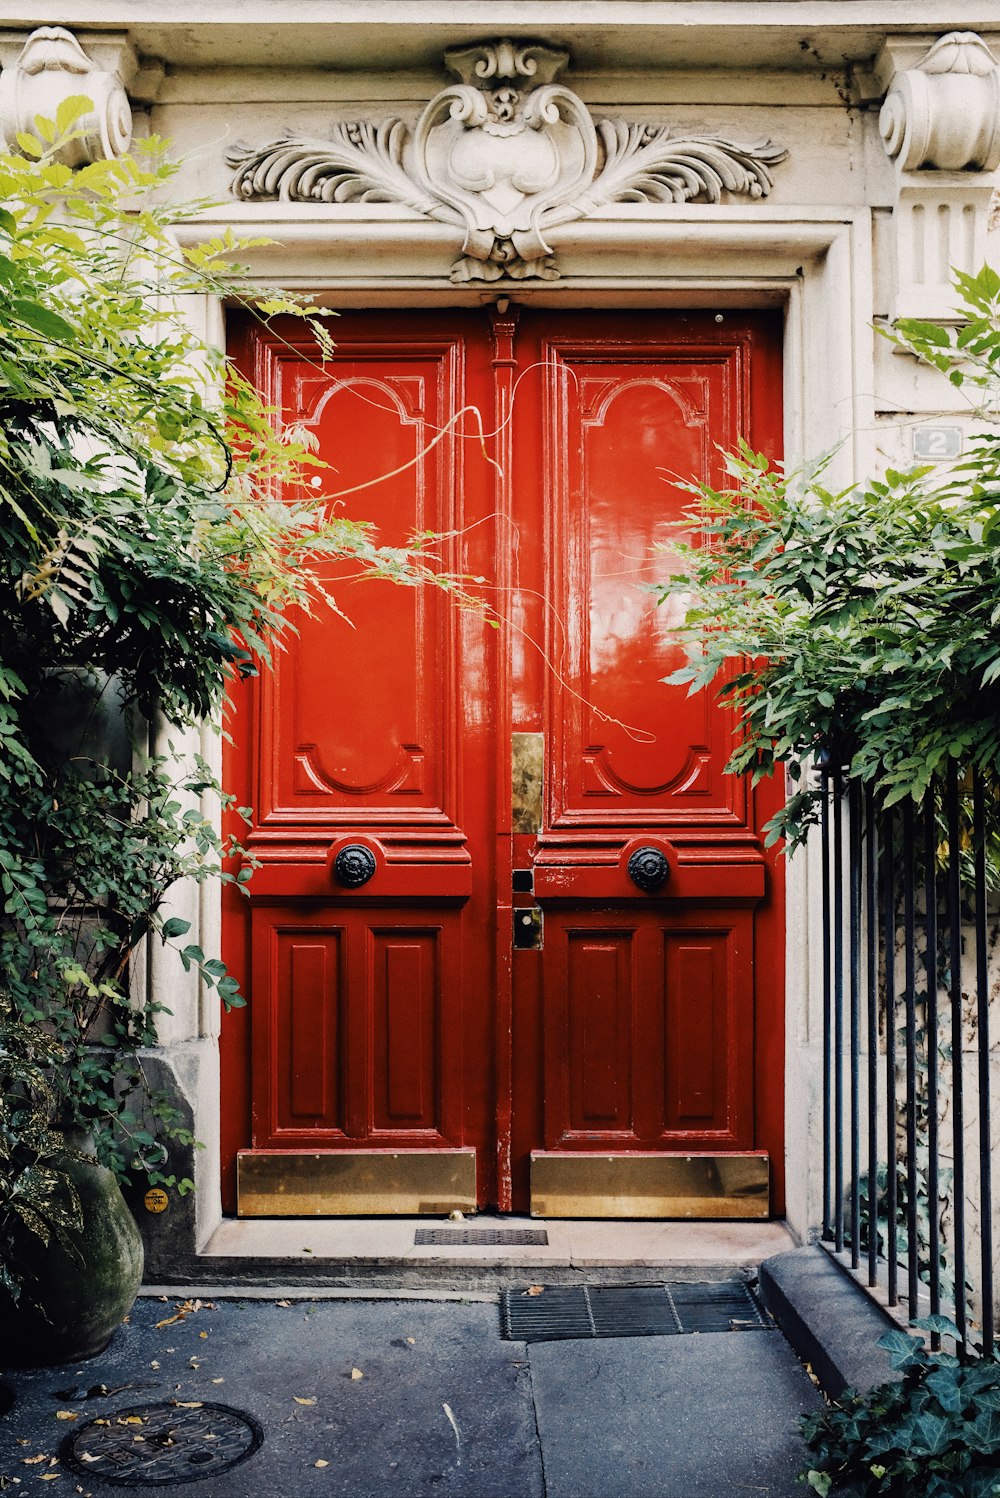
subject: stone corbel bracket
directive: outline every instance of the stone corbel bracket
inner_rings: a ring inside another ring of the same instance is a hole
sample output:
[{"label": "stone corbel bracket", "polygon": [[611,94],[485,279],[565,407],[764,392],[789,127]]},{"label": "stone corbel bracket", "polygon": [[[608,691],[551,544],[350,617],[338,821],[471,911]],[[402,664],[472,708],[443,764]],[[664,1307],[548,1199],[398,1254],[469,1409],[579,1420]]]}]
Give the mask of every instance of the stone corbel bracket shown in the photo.
[{"label": "stone corbel bracket", "polygon": [[25,39],[22,33],[0,33],[0,134],[9,148],[15,149],[18,132],[36,135],[35,120],[38,115],[54,121],[60,104],[72,96],[86,96],[94,106],[73,128],[81,133],[59,152],[59,159],[69,166],[81,166],[98,160],[119,158],[128,151],[132,138],[132,114],[127,89],[139,70],[136,57],[124,36],[101,36],[87,53],[73,34],[61,26],[45,26],[34,31]]},{"label": "stone corbel bracket", "polygon": [[1000,164],[1000,67],[984,40],[973,32],[952,32],[940,38],[917,64],[896,74],[879,115],[879,129],[887,153],[901,171],[929,169],[958,172],[993,172]]},{"label": "stone corbel bracket", "polygon": [[723,191],[759,199],[771,192],[773,168],[787,153],[767,138],[743,144],[715,134],[686,134],[666,126],[593,119],[583,99],[558,81],[569,60],[568,52],[541,44],[502,40],[445,52],[445,65],[459,80],[431,98],[412,132],[402,119],[340,124],[329,138],[284,137],[261,146],[238,145],[226,158],[235,171],[231,189],[239,199],[322,203],[377,202],[398,204],[463,231],[462,253],[451,269],[452,281],[540,278],[555,279],[560,273],[547,235],[556,226],[587,217],[613,202],[720,202]]},{"label": "stone corbel bracket", "polygon": [[885,150],[896,167],[894,212],[895,288],[889,316],[953,320],[954,294],[950,282],[953,269],[974,273],[985,260],[987,222],[996,169],[1000,164],[1000,64],[983,38],[973,32],[952,32],[915,52],[913,37],[888,38],[876,70],[889,87],[879,117],[879,130]]}]

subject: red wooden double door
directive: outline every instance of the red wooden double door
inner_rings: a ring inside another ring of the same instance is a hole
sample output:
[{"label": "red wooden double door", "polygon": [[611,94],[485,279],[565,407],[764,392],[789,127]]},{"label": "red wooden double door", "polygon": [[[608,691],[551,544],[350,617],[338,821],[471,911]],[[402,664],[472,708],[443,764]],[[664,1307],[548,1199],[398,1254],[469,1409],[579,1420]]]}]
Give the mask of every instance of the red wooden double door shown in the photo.
[{"label": "red wooden double door", "polygon": [[662,680],[683,660],[676,605],[658,606],[648,585],[668,569],[690,478],[724,482],[720,451],[743,437],[773,453],[780,444],[779,328],[772,314],[537,310],[503,305],[490,309],[342,314],[332,325],[337,356],[326,364],[295,322],[234,327],[235,355],[285,422],[305,424],[334,469],[323,483],[345,493],[344,512],[374,521],[386,545],[426,531],[442,569],[465,576],[484,609],[463,609],[439,589],[356,581],[356,568],[330,568],[331,588],[346,619],[323,607],[302,621],[272,670],[233,692],[225,775],[238,800],[255,808],[250,841],[261,863],[244,901],[233,893],[225,912],[225,956],[249,993],[249,1008],[226,1018],[223,1037],[224,1167],[231,1206],[235,1154],[386,1153],[474,1150],[477,1202],[527,1211],[532,1157],[634,1157],[770,1153],[773,1207],[780,1207],[783,940],[779,868],[761,844],[774,793],[723,774],[733,725],[705,692],[692,697]]}]

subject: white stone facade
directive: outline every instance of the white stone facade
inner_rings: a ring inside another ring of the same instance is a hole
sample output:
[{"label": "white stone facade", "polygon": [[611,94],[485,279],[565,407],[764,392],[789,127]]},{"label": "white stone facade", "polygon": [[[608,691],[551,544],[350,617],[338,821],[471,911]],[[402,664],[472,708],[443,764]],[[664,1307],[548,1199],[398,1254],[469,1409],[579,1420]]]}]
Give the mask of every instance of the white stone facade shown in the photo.
[{"label": "white stone facade", "polygon": [[[988,216],[1000,145],[1000,9],[994,0],[943,0],[935,7],[899,0],[483,0],[354,0],[215,0],[65,0],[57,14],[44,0],[13,0],[0,41],[0,129],[9,136],[68,95],[86,92],[96,104],[78,160],[123,151],[131,130],[168,137],[182,166],[175,188],[181,198],[207,197],[217,203],[188,236],[231,225],[274,241],[253,253],[254,274],[320,295],[332,306],[472,306],[505,293],[550,306],[781,307],[785,309],[785,450],[790,460],[836,447],[835,480],[912,459],[915,431],[964,423],[957,393],[878,337],[872,326],[899,316],[949,316],[948,268],[976,269],[988,255]],[[801,854],[788,869],[786,1132],[787,1221],[805,1239],[819,1220],[821,984],[815,861]],[[197,1243],[219,1222],[217,1015],[192,978],[158,947],[146,978],[174,1013],[162,1024],[162,1054],[192,1105],[195,1132],[209,1147],[198,1156]],[[210,888],[178,894],[177,910],[200,925],[205,950],[217,947],[218,912]],[[224,336],[221,307],[194,309],[210,337]],[[520,88],[508,105],[496,102],[505,81]],[[477,188],[485,164],[501,187]],[[218,739],[207,732],[201,750],[215,757]]]}]

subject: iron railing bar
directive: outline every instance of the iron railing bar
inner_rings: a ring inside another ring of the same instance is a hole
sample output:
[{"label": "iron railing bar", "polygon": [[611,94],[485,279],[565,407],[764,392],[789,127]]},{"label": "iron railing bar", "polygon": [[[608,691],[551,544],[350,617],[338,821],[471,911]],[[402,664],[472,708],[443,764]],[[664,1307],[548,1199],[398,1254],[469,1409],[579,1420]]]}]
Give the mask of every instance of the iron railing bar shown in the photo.
[{"label": "iron railing bar", "polygon": [[949,852],[948,899],[952,1073],[952,1137],[954,1162],[953,1185],[954,1215],[955,1322],[960,1334],[960,1348],[964,1351],[966,1340],[966,1278],[963,1050],[962,981],[961,976],[961,919],[960,836],[958,768],[953,760],[947,770],[946,795]]},{"label": "iron railing bar", "polygon": [[[939,1142],[937,929],[937,878],[936,791],[932,784],[924,798],[925,903],[926,937],[925,955],[927,990],[926,1013],[928,1181],[929,1239],[929,1272],[930,1314],[940,1314],[941,1305]],[[932,1350],[940,1350],[940,1334],[933,1333],[931,1339]]]},{"label": "iron railing bar", "polygon": [[877,910],[878,840],[875,812],[874,792],[870,788],[866,794],[866,820],[865,831],[866,853],[865,874],[867,957],[867,1020],[868,1067],[867,1074],[868,1129],[868,1278],[870,1287],[877,1286],[878,1242],[878,1022],[879,1002],[878,979],[878,925]]},{"label": "iron railing bar", "polygon": [[917,1086],[915,921],[914,860],[915,851],[914,828],[914,802],[908,797],[903,807],[903,863],[905,1059],[906,1092],[905,1101],[907,1208],[907,1294],[909,1315],[912,1320],[918,1315],[919,1272],[917,1156]]},{"label": "iron railing bar", "polygon": [[849,788],[850,932],[850,1135],[851,1149],[850,1172],[850,1200],[851,1260],[853,1269],[858,1269],[860,1260],[860,985],[861,859],[861,786],[855,781]]},{"label": "iron railing bar", "polygon": [[898,1304],[897,1164],[896,1116],[895,955],[895,905],[893,812],[887,809],[884,818],[884,895],[883,918],[884,925],[885,1047],[885,1080],[886,1102],[885,1115],[887,1172],[886,1191],[886,1219],[887,1296],[890,1307]]},{"label": "iron railing bar", "polygon": [[979,1201],[981,1268],[981,1292],[983,1327],[983,1353],[989,1356],[994,1344],[991,1124],[989,1025],[989,981],[988,962],[985,787],[983,773],[977,769],[973,776],[973,827],[975,874],[975,913],[977,992],[977,1025],[979,1136]]},{"label": "iron railing bar", "polygon": [[841,771],[836,765],[833,772],[834,924],[833,936],[834,976],[834,1239],[837,1252],[843,1252],[845,1239],[844,1167],[844,879],[843,852],[843,801]]},{"label": "iron railing bar", "polygon": [[828,770],[823,766],[820,775],[821,797],[821,856],[822,862],[821,885],[823,926],[822,935],[823,999],[823,1237],[828,1240],[833,1234],[832,1137],[831,1089],[832,1085],[832,1013],[830,839],[829,816],[830,780]]}]

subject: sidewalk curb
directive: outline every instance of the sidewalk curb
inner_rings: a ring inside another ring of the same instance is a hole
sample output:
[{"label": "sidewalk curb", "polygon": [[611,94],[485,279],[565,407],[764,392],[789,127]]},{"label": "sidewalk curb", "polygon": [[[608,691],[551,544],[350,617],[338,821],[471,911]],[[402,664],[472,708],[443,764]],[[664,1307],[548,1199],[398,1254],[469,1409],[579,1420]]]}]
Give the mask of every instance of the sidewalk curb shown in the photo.
[{"label": "sidewalk curb", "polygon": [[760,1266],[760,1291],[763,1302],[800,1358],[810,1366],[825,1392],[834,1398],[847,1386],[863,1390],[899,1376],[891,1371],[888,1354],[876,1346],[879,1337],[898,1324],[873,1303],[819,1247],[809,1246],[767,1259]]}]

